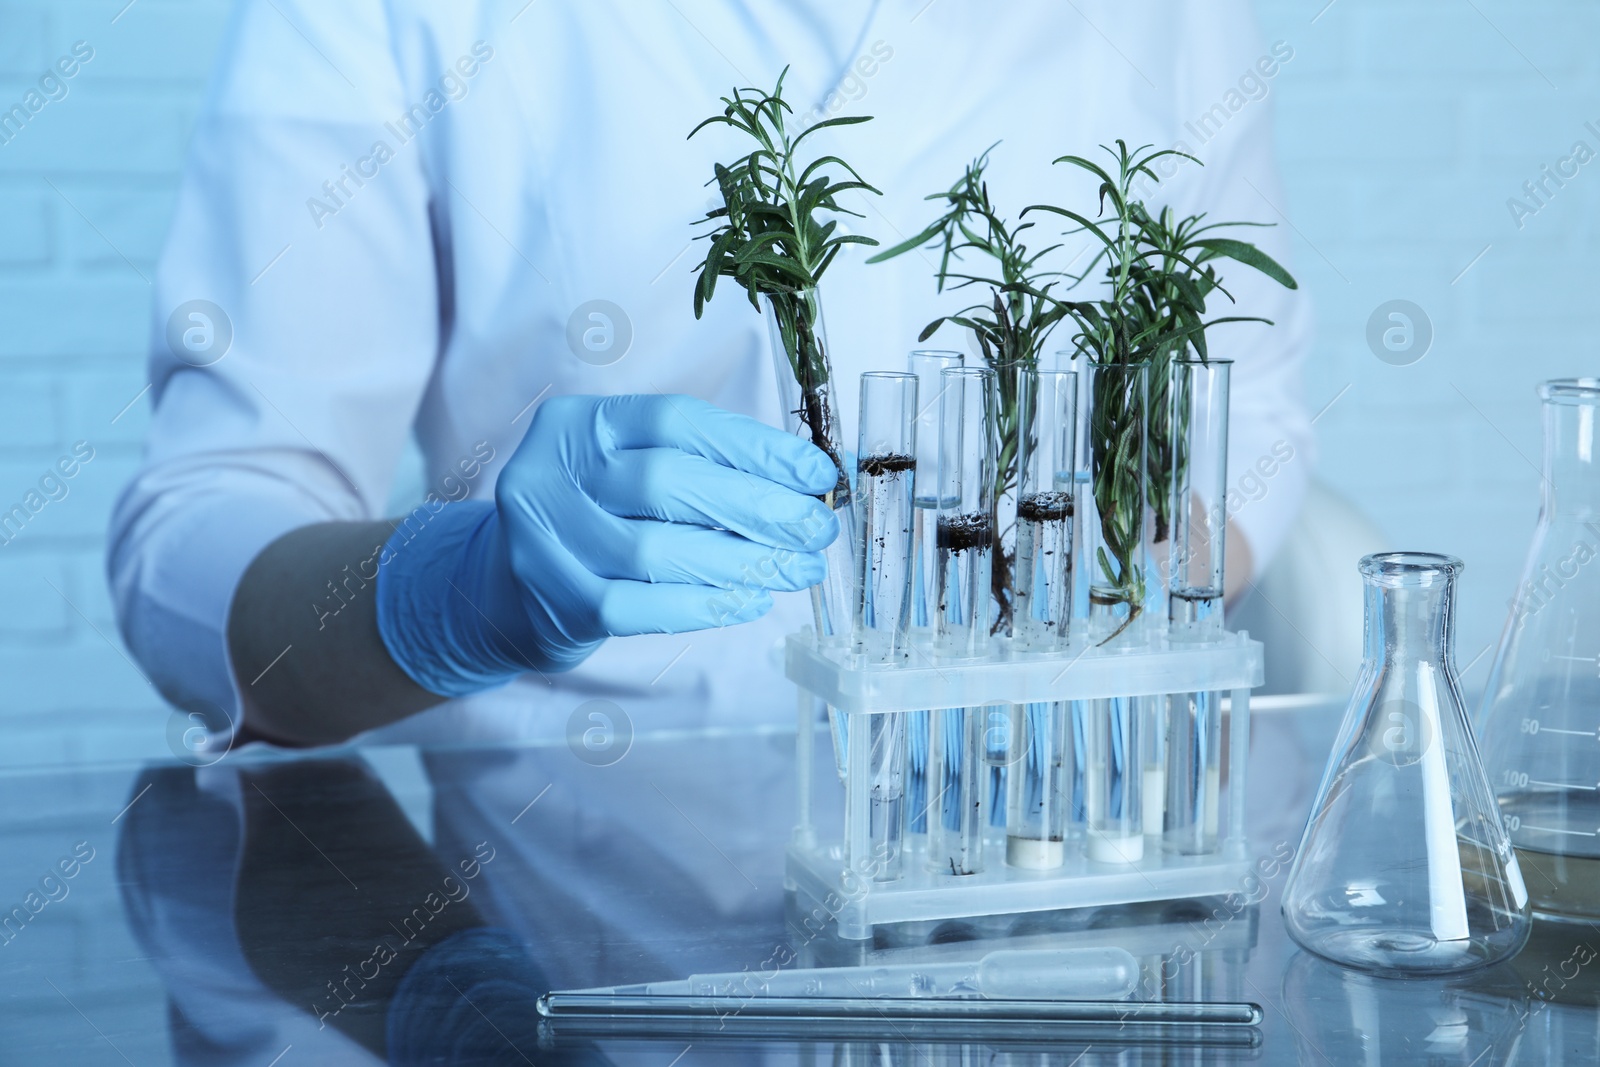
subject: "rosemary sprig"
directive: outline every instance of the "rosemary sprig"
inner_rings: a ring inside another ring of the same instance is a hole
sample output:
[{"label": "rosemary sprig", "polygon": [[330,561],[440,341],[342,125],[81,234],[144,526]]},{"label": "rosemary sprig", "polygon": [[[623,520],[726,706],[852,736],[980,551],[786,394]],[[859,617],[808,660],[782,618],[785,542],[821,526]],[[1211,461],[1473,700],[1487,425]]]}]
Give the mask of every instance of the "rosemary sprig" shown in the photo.
[{"label": "rosemary sprig", "polygon": [[[1102,145],[1116,162],[1116,176],[1084,156],[1066,155],[1054,161],[1086,171],[1099,179],[1099,219],[1051,205],[1034,205],[1023,211],[1047,211],[1067,218],[1101,244],[1080,282],[1103,261],[1109,295],[1097,301],[1071,303],[1070,311],[1078,327],[1074,345],[1103,369],[1149,364],[1146,396],[1133,395],[1126,374],[1096,374],[1090,430],[1095,499],[1100,512],[1102,540],[1096,560],[1106,584],[1095,593],[1102,602],[1127,604],[1130,612],[1113,637],[1131,624],[1144,607],[1144,579],[1132,562],[1143,532],[1143,501],[1138,496],[1139,451],[1146,452],[1146,495],[1154,516],[1153,541],[1164,542],[1171,524],[1169,495],[1176,466],[1187,458],[1174,455],[1175,430],[1169,392],[1171,360],[1191,347],[1201,359],[1207,358],[1206,330],[1225,321],[1271,321],[1252,316],[1226,316],[1205,320],[1207,299],[1217,291],[1231,299],[1211,261],[1230,259],[1256,269],[1291,289],[1296,281],[1269,256],[1244,241],[1212,235],[1216,229],[1249,223],[1206,224],[1199,214],[1174,223],[1170,208],[1153,215],[1131,193],[1140,174],[1160,183],[1151,164],[1169,154],[1202,162],[1177,150],[1150,151],[1148,145],[1132,150],[1120,139],[1115,150]],[[1143,406],[1147,420],[1141,440],[1138,406]]]},{"label": "rosemary sprig", "polygon": [[793,108],[782,98],[786,67],[771,92],[734,88],[732,97],[723,97],[724,111],[697,124],[689,137],[712,125],[725,125],[748,135],[757,147],[728,165],[715,164],[713,181],[722,195],[723,206],[708,211],[703,221],[715,224],[703,237],[711,243],[698,269],[693,309],[698,319],[713,295],[718,277],[728,276],[744,288],[752,305],[760,310],[760,298],[766,295],[773,307],[784,349],[801,394],[801,408],[795,413],[815,444],[831,457],[840,475],[829,502],[836,507],[849,501],[851,481],[835,438],[834,413],[829,410],[826,389],[831,372],[819,329],[820,308],[812,291],[845,244],[877,245],[873,238],[839,232],[837,215],[862,216],[839,205],[837,196],[851,190],[879,193],[837,155],[823,155],[802,164],[797,151],[803,141],[818,130],[870,121],[868,116],[845,116],[821,121],[792,136],[785,123]]},{"label": "rosemary sprig", "polygon": [[1169,207],[1152,216],[1141,203],[1134,206],[1138,246],[1154,254],[1135,268],[1135,290],[1129,310],[1149,335],[1169,338],[1153,350],[1147,459],[1155,544],[1164,543],[1175,517],[1170,515],[1172,480],[1186,468],[1188,456],[1179,454],[1186,428],[1177,421],[1187,417],[1187,397],[1169,397],[1172,361],[1191,349],[1202,361],[1208,358],[1206,330],[1225,322],[1272,322],[1257,316],[1224,316],[1205,321],[1207,299],[1215,292],[1234,302],[1234,297],[1222,284],[1213,262],[1224,258],[1249,265],[1288,288],[1298,288],[1294,279],[1274,259],[1244,241],[1209,235],[1229,227],[1268,225],[1244,222],[1206,223],[1204,213],[1177,220]]},{"label": "rosemary sprig", "polygon": [[[925,197],[945,204],[944,212],[918,234],[869,258],[868,263],[877,263],[929,244],[942,250],[936,277],[939,291],[977,286],[988,290],[985,298],[955,313],[935,319],[922,330],[918,340],[925,341],[946,323],[970,330],[977,341],[986,364],[996,371],[998,451],[995,497],[998,501],[1018,488],[1022,381],[1025,372],[1036,367],[1047,337],[1068,312],[1068,307],[1051,295],[1061,276],[1040,265],[1059,245],[1031,251],[1022,238],[1033,223],[1010,224],[995,208],[984,176],[992,146],[967,166],[963,174],[948,190]],[[1014,611],[1013,552],[1005,550],[1007,529],[1002,529],[996,545],[990,581],[996,605],[995,632],[1009,632]],[[962,269],[963,253],[975,253],[992,263],[992,270]]]}]

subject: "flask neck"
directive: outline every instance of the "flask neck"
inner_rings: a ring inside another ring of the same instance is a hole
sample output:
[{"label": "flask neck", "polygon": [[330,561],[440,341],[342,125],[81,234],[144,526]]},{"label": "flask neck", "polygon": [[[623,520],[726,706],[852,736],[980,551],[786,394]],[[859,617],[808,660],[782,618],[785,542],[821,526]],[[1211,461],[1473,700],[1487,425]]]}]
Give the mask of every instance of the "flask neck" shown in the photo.
[{"label": "flask neck", "polygon": [[1555,393],[1546,395],[1543,401],[1544,448],[1541,511],[1542,518],[1583,521],[1600,518],[1600,416],[1600,397]]},{"label": "flask neck", "polygon": [[1452,646],[1455,575],[1411,575],[1398,581],[1367,575],[1365,591],[1365,658],[1370,662],[1430,662],[1446,669]]}]

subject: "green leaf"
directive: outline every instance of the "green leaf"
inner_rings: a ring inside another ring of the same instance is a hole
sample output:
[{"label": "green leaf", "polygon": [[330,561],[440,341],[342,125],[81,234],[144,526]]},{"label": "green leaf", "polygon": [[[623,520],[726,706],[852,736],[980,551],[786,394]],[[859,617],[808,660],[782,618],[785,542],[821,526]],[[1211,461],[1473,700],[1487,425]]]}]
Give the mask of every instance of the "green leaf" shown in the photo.
[{"label": "green leaf", "polygon": [[866,262],[870,264],[874,264],[882,262],[923,246],[936,237],[943,231],[944,225],[942,220],[929,226],[917,235],[872,256]]},{"label": "green leaf", "polygon": [[1211,237],[1195,241],[1194,245],[1214,252],[1218,255],[1229,258],[1254,268],[1290,290],[1298,289],[1297,281],[1271,257],[1249,243],[1229,238]]},{"label": "green leaf", "polygon": [[809,135],[821,129],[832,127],[850,125],[871,121],[872,116],[843,116],[821,121],[810,126],[793,140],[791,147],[797,146]]}]

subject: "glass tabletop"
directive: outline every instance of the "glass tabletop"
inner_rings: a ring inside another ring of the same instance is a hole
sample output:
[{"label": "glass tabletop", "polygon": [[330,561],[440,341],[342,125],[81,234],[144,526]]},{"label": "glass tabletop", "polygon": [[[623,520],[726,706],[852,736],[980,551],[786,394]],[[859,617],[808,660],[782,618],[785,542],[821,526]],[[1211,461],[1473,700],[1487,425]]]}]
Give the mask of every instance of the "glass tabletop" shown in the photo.
[{"label": "glass tabletop", "polygon": [[[270,1065],[392,1063],[774,1064],[1381,1063],[1571,1063],[1600,1049],[1600,929],[1546,924],[1512,963],[1455,981],[1392,981],[1347,972],[1298,951],[1283,931],[1277,903],[1341,709],[1320,702],[1259,700],[1251,745],[1250,872],[1227,897],[882,927],[867,941],[849,941],[784,887],[784,853],[795,819],[795,735],[772,729],[638,734],[621,758],[603,761],[567,744],[478,747],[371,747],[297,757],[245,748],[212,764],[109,765],[0,775],[0,1060],[16,1063]],[[1020,1027],[929,1027],[864,1017],[847,1026],[653,1026],[606,1034],[540,1019],[534,1003],[542,992],[779,968],[976,960],[997,948],[1123,946],[1140,961],[1138,1000],[1253,1001],[1265,1012],[1261,1026],[1168,1033],[1108,1025],[1043,1039]],[[824,765],[812,785],[818,826],[840,819],[841,791]]]}]

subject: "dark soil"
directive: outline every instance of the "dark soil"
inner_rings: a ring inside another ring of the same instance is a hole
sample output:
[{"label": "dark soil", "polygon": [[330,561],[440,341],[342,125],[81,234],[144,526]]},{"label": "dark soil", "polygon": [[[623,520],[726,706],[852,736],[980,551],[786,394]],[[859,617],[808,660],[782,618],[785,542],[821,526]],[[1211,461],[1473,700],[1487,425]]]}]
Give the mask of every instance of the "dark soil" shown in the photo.
[{"label": "dark soil", "polygon": [[1025,521],[1043,522],[1064,520],[1073,516],[1073,503],[1071,495],[1066,492],[1042,492],[1028,495],[1018,503],[1018,519]]},{"label": "dark soil", "polygon": [[871,476],[880,476],[914,470],[917,462],[914,457],[902,454],[876,454],[859,459],[858,472]]},{"label": "dark soil", "polygon": [[972,548],[989,548],[993,542],[992,522],[988,515],[971,513],[966,515],[942,516],[937,521],[936,542],[938,548],[959,552]]}]

